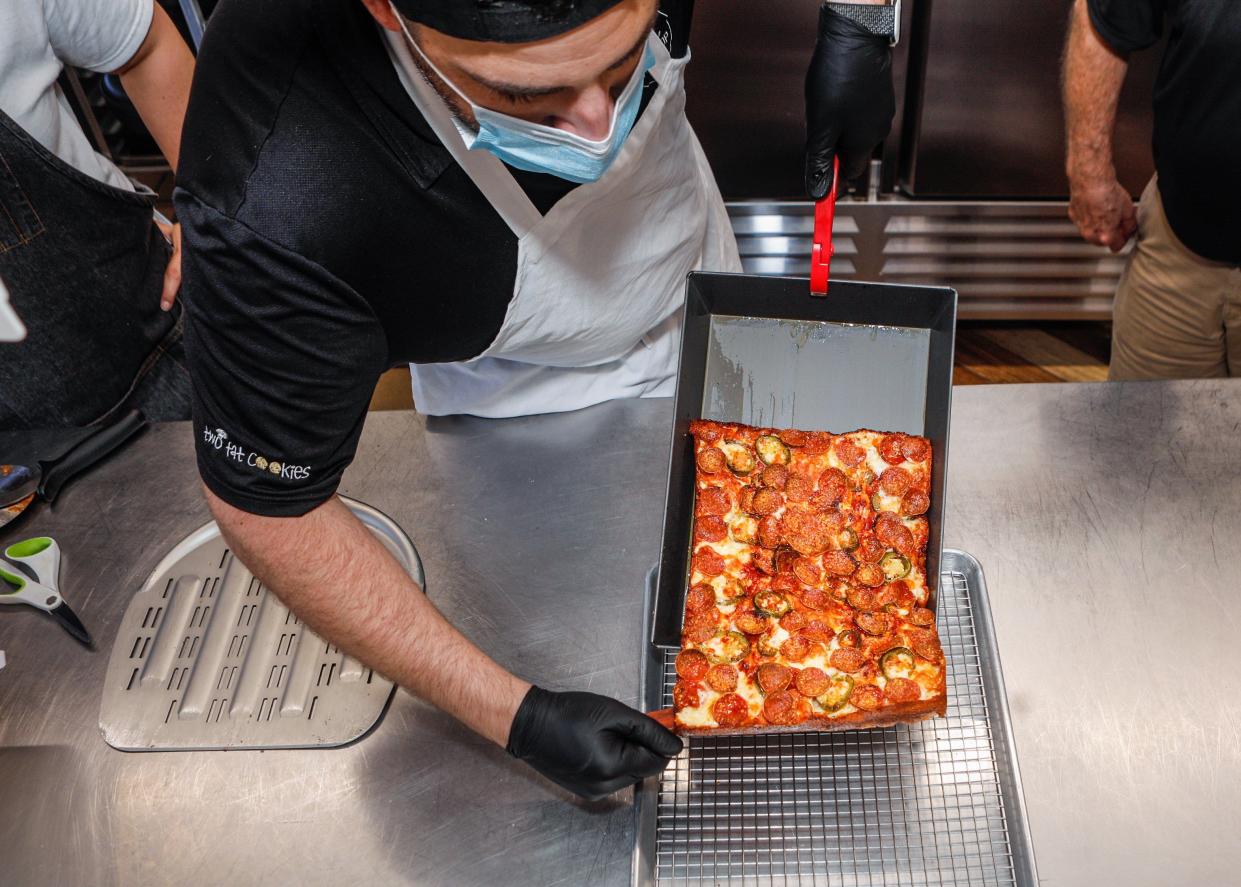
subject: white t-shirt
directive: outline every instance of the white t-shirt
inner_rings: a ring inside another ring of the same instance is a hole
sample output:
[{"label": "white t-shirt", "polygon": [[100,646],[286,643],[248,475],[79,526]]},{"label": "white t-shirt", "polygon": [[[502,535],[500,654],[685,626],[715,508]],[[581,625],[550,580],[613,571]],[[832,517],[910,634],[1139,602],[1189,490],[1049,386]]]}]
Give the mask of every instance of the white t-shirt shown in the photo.
[{"label": "white t-shirt", "polygon": [[147,36],[153,16],[153,0],[0,0],[0,108],[30,135],[64,161],[89,176],[116,187],[133,190],[133,186],[115,165],[94,150],[56,82],[64,64],[103,73],[117,70],[133,57]]}]

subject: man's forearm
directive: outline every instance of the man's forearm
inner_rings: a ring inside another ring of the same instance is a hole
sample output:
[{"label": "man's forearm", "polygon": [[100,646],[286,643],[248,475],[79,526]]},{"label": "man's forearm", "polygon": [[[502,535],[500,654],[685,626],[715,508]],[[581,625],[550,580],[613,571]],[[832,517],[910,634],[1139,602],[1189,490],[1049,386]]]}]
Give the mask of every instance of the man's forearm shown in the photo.
[{"label": "man's forearm", "polygon": [[147,36],[135,55],[117,71],[127,94],[172,168],[177,167],[182,126],[186,110],[194,67],[194,58],[173,24],[157,3]]},{"label": "man's forearm", "polygon": [[1071,181],[1115,180],[1112,150],[1112,142],[1119,96],[1127,68],[1127,60],[1114,52],[1103,42],[1090,21],[1086,0],[1076,0],[1073,7],[1063,63],[1063,88],[1066,122],[1066,171]]},{"label": "man's forearm", "polygon": [[505,671],[446,621],[397,562],[339,500],[335,498],[300,518],[259,517],[234,508],[208,492],[207,499],[229,545],[266,586],[320,636],[502,746],[506,743],[513,717],[530,685]]}]

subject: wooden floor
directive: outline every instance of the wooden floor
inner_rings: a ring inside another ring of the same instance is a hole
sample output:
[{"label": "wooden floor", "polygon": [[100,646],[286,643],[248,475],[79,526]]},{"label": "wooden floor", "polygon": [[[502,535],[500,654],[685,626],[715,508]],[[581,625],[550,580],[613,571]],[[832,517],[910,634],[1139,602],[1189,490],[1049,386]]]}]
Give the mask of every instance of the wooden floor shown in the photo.
[{"label": "wooden floor", "polygon": [[1053,382],[1087,382],[1106,381],[1110,352],[1110,322],[1084,322],[1002,323],[965,321],[959,324],[956,338],[954,383],[959,385],[995,383]]},{"label": "wooden floor", "polygon": [[[953,383],[960,385],[996,383],[1057,382],[1105,382],[1110,351],[1110,324],[1103,322],[1080,322],[1006,323],[965,321],[958,326]],[[372,400],[371,410],[407,409],[412,407],[408,369],[400,368],[389,371],[381,378]]]}]

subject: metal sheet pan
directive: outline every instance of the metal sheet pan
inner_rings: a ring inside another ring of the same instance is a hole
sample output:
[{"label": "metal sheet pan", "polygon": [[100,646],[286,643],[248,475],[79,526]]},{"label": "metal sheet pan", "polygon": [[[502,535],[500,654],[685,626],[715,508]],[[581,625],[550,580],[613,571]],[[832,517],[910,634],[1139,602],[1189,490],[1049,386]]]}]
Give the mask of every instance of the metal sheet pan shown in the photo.
[{"label": "metal sheet pan", "polygon": [[[636,795],[638,826],[632,873],[634,885],[668,884],[877,885],[1007,885],[1032,887],[1038,882],[1003,679],[983,571],[977,560],[962,551],[943,551],[938,620],[948,666],[949,707],[945,718],[875,730],[828,733],[694,737],[660,777],[643,782]],[[670,704],[675,652],[649,645],[643,659],[643,701],[649,710]],[[653,605],[654,589],[648,585],[648,605]]]},{"label": "metal sheet pan", "polygon": [[760,277],[737,274],[696,273],[689,275],[677,391],[661,555],[656,583],[656,609],[651,638],[657,646],[679,647],[692,527],[694,463],[688,425],[695,418],[777,427],[844,432],[865,428],[927,436],[934,446],[927,570],[933,594],[939,567],[944,501],[957,293],[949,288],[833,281],[827,297],[811,297],[806,278]]}]

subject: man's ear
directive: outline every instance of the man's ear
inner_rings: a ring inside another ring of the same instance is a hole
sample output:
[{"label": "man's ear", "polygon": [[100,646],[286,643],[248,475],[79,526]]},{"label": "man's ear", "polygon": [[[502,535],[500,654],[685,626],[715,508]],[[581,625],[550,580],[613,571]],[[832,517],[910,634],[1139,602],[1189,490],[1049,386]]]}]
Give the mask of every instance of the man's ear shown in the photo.
[{"label": "man's ear", "polygon": [[400,30],[400,24],[393,9],[388,0],[360,0],[374,18],[382,27],[395,32]]}]

